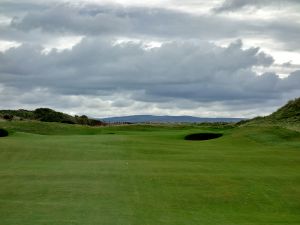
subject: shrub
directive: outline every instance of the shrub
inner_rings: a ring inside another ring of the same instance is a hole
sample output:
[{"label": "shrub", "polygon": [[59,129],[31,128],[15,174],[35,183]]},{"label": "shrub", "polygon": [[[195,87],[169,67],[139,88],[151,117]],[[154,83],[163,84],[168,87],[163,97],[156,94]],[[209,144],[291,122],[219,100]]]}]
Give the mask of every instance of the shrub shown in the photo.
[{"label": "shrub", "polygon": [[14,119],[13,118],[14,116],[9,114],[5,114],[4,116],[3,114],[3,119],[10,121]]},{"label": "shrub", "polygon": [[69,115],[59,112],[57,112],[51,109],[47,108],[38,108],[40,109],[36,109],[34,112],[35,119],[37,119],[44,122],[61,122],[73,124],[75,123],[75,121],[73,117]]}]

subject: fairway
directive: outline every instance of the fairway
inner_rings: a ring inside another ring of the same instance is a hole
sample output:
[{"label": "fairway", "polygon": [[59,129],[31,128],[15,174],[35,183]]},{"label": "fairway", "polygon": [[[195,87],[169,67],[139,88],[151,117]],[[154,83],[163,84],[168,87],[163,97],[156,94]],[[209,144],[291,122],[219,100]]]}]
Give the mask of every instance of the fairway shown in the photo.
[{"label": "fairway", "polygon": [[[0,122],[0,128],[6,128],[10,133],[9,137],[0,137],[0,225],[62,225],[69,224],[92,225],[264,225],[300,225],[300,133],[280,127],[268,127],[250,126],[246,127],[185,125],[135,125],[93,128],[85,126],[52,123],[11,121],[13,122]],[[222,133],[222,137],[204,141],[193,141],[183,140],[187,134],[202,133]]]}]

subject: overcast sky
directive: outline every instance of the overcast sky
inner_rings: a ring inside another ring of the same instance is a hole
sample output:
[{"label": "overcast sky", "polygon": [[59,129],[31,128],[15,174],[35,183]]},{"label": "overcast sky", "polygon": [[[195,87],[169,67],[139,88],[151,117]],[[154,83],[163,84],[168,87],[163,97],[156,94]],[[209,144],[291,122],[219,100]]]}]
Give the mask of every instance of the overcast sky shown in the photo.
[{"label": "overcast sky", "polygon": [[75,0],[69,1],[39,0],[0,0],[0,109],[10,109],[47,107],[73,114],[84,114],[94,117],[105,117],[138,114],[171,115],[189,115],[207,117],[251,117],[268,114],[289,100],[300,96],[300,0],[148,0]]}]

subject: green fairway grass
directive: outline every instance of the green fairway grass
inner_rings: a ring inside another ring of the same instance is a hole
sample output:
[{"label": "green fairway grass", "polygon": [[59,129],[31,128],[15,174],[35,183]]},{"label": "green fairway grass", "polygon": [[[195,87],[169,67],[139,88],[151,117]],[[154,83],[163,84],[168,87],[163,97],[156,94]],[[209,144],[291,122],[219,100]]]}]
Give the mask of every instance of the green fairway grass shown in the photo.
[{"label": "green fairway grass", "polygon": [[[266,225],[300,225],[300,132],[276,126],[247,126],[239,127],[216,125],[207,126],[195,125],[134,125],[107,127],[96,127],[27,121],[0,121],[0,127],[9,131],[9,137],[0,137],[0,225],[63,225],[67,224],[94,225]],[[187,134],[212,132],[224,134],[220,138],[204,141],[188,141],[183,139]]]}]

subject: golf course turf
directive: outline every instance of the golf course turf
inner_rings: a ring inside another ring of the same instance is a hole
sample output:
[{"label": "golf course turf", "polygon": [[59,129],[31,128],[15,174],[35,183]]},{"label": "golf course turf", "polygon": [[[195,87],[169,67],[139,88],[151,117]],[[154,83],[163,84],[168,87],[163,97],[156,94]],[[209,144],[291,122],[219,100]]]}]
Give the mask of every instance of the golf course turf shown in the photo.
[{"label": "golf course turf", "polygon": [[[0,225],[63,225],[67,224],[94,225],[266,225],[300,225],[300,133],[286,128],[267,126],[253,126],[235,127],[231,126],[171,125],[135,125],[104,127],[91,127],[76,125],[22,121],[2,122],[0,127],[9,131],[9,137],[0,138]],[[198,133],[221,133],[223,137],[205,141],[186,141],[185,136]]]}]

